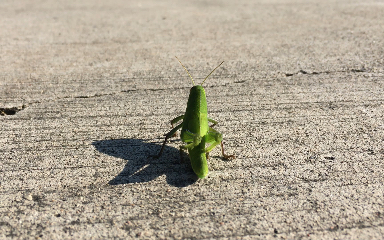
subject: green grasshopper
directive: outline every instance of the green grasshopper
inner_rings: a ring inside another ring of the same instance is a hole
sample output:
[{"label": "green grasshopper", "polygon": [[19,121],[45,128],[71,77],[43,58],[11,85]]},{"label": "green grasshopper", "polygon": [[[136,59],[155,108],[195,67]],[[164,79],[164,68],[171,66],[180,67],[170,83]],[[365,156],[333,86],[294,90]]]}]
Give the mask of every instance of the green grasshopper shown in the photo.
[{"label": "green grasshopper", "polygon": [[[186,68],[177,57],[176,57],[179,62],[186,71],[192,80],[193,86],[190,91],[185,114],[177,117],[172,120],[171,119],[172,129],[169,133],[165,134],[165,139],[161,149],[158,155],[153,157],[158,158],[161,156],[168,138],[177,135],[175,134],[181,127],[181,133],[180,138],[186,145],[180,146],[180,155],[182,160],[183,150],[187,149],[190,157],[192,167],[194,171],[199,178],[205,178],[208,173],[207,159],[209,158],[209,152],[219,144],[221,144],[222,155],[226,159],[232,159],[236,157],[233,155],[225,155],[222,140],[223,139],[222,134],[212,128],[219,122],[207,117],[207,105],[205,91],[202,86],[207,78],[219,67],[220,67],[223,62],[216,67],[203,81],[200,85],[195,85],[194,80]],[[181,120],[184,120],[174,128],[172,126]],[[208,122],[214,123],[209,127]],[[210,146],[206,148],[206,144],[211,144]]]}]

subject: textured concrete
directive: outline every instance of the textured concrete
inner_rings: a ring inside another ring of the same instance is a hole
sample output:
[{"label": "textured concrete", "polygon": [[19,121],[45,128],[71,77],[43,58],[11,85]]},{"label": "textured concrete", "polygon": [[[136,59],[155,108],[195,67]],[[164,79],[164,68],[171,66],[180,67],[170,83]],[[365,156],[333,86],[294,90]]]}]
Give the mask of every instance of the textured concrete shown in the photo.
[{"label": "textured concrete", "polygon": [[[115,238],[178,239],[182,238],[219,239],[382,239],[384,234],[384,106],[384,2],[375,0],[347,1],[318,0],[230,1],[90,1],[6,1],[0,3],[0,239],[96,239]],[[219,147],[214,150],[209,161],[210,174],[205,180],[197,180],[188,161],[180,164],[178,146],[182,143],[175,138],[170,142],[161,158],[156,160],[147,157],[159,151],[164,133],[170,130],[169,120],[183,113],[192,82],[174,57],[178,56],[199,83],[220,61],[226,61],[205,83],[210,117],[219,121],[217,128],[224,136],[227,152],[238,157],[232,161],[221,160]]]}]

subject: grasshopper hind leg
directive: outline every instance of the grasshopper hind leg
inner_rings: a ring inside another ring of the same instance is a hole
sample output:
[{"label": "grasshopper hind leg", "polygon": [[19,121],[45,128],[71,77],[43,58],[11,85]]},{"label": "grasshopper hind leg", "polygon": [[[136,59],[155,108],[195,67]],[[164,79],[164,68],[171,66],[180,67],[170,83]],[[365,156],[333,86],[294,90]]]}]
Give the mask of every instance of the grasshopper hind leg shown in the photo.
[{"label": "grasshopper hind leg", "polygon": [[[184,118],[184,115],[180,115],[182,116],[179,116],[171,120],[171,124],[173,130],[174,127],[174,123],[175,124]],[[177,136],[176,132],[170,137],[175,137]]]},{"label": "grasshopper hind leg", "polygon": [[236,157],[233,155],[229,155],[225,154],[222,139],[223,141],[222,135],[221,133],[210,127],[209,130],[208,134],[206,135],[207,137],[206,142],[211,144],[210,146],[205,149],[207,160],[209,157],[209,152],[212,150],[219,144],[221,145],[222,154],[223,158],[227,160],[233,159]]},{"label": "grasshopper hind leg", "polygon": [[162,145],[161,149],[157,155],[152,155],[149,157],[158,158],[162,155],[162,154],[165,146],[168,139],[169,138],[173,136],[177,131],[178,130],[183,126],[183,123],[180,124],[174,128],[168,133],[164,136],[166,136]]},{"label": "grasshopper hind leg", "polygon": [[231,160],[236,158],[236,156],[234,155],[226,155],[224,152],[223,141],[221,141],[221,145],[222,153],[223,157],[227,160]]}]

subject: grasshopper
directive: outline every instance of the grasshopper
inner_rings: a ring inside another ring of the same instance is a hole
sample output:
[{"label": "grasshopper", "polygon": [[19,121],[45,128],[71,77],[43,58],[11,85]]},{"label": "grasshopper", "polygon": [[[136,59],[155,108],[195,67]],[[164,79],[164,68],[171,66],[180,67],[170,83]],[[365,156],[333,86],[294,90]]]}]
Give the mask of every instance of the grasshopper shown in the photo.
[{"label": "grasshopper", "polygon": [[[185,114],[177,117],[170,121],[173,129],[165,135],[165,139],[158,155],[153,157],[158,158],[161,156],[168,138],[176,135],[175,133],[181,128],[180,138],[186,145],[180,146],[180,155],[182,160],[183,150],[187,149],[189,154],[192,167],[196,175],[200,178],[205,178],[208,173],[207,159],[209,158],[209,152],[215,148],[219,144],[221,144],[222,155],[224,159],[232,159],[236,157],[233,155],[225,155],[222,140],[223,139],[222,134],[217,131],[213,128],[218,122],[208,117],[207,110],[207,104],[205,91],[202,86],[207,78],[219,67],[220,67],[223,62],[218,65],[203,81],[200,85],[195,85],[194,80],[186,68],[176,56],[176,58],[186,71],[192,80],[193,86],[190,91]],[[181,120],[183,120],[180,124],[173,128],[173,125]],[[209,127],[208,122],[214,123]],[[206,148],[206,144],[210,144],[211,145]]]}]

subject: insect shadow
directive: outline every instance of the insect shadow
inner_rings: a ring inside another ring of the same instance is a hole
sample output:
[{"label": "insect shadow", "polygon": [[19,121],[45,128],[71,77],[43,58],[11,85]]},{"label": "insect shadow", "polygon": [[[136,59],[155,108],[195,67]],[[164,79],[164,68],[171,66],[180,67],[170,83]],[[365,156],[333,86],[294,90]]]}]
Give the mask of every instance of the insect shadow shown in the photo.
[{"label": "insect shadow", "polygon": [[162,157],[158,159],[154,159],[150,157],[151,154],[156,153],[160,150],[161,145],[150,143],[143,139],[113,139],[111,140],[106,140],[94,141],[92,144],[99,152],[122,159],[127,161],[122,171],[109,182],[110,185],[116,185],[132,183],[149,182],[160,176],[165,174],[167,183],[177,187],[185,187],[194,183],[198,180],[198,177],[194,174],[186,153],[185,152],[182,158],[186,160],[181,164],[179,150],[173,147],[165,146],[164,153]]}]

